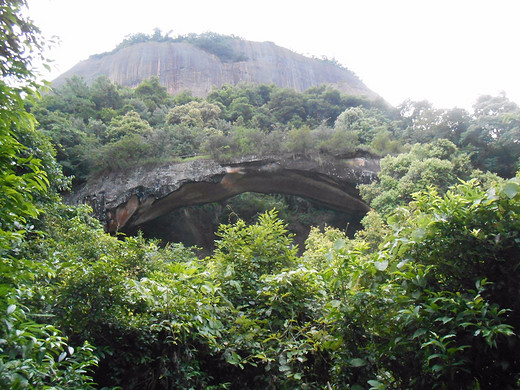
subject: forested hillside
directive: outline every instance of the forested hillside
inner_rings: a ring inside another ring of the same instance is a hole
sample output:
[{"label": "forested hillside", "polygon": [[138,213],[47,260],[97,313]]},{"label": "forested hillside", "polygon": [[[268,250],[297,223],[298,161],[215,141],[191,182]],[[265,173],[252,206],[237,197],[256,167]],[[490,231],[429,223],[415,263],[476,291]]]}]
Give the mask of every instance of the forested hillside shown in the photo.
[{"label": "forested hillside", "polygon": [[[101,77],[90,87],[77,77],[41,98],[31,63],[44,44],[36,27],[20,13],[25,1],[9,1],[1,6],[0,157],[0,388],[13,389],[430,389],[514,389],[520,387],[520,311],[518,293],[520,246],[520,176],[515,174],[519,157],[520,109],[504,96],[478,98],[471,113],[458,109],[436,109],[426,102],[406,102],[396,109],[320,87],[301,93],[266,85],[229,87],[214,90],[205,100],[185,94],[171,96],[152,78],[135,89],[122,88]],[[313,228],[300,253],[277,210],[268,210],[249,223],[239,218],[220,226],[214,252],[203,259],[181,243],[162,244],[142,237],[108,236],[86,208],[65,205],[59,195],[102,171],[187,158],[226,158],[254,153],[331,154],[340,156],[366,152],[382,156],[379,180],[359,189],[373,209],[363,220],[363,228],[351,236],[334,227]]]},{"label": "forested hillside", "polygon": [[[39,123],[39,129],[52,140],[57,150],[57,157],[67,176],[73,176],[76,183],[80,183],[96,172],[130,167],[136,165],[165,162],[188,157],[209,157],[225,160],[233,156],[291,153],[297,154],[314,153],[345,156],[365,151],[379,156],[394,155],[409,151],[413,143],[427,144],[440,139],[448,140],[456,147],[451,153],[465,152],[474,168],[494,172],[504,177],[514,177],[520,155],[520,147],[517,142],[520,130],[519,107],[505,96],[482,96],[477,100],[471,113],[459,108],[437,109],[426,101],[407,101],[396,108],[355,96],[349,96],[325,86],[311,88],[302,93],[269,85],[252,85],[226,86],[215,90],[205,99],[197,98],[186,92],[175,96],[169,95],[156,78],[145,81],[133,90],[113,84],[105,77],[99,77],[90,87],[80,77],[72,77],[64,86],[53,91],[29,107]],[[415,157],[422,159],[424,152]]]}]

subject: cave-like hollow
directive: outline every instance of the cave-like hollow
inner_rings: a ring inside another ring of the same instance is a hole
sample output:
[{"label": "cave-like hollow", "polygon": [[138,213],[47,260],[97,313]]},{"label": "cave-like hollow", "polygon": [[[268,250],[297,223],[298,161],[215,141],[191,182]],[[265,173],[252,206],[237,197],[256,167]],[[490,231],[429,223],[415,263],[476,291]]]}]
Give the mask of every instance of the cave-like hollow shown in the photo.
[{"label": "cave-like hollow", "polygon": [[141,232],[144,237],[158,239],[161,244],[174,243],[180,242],[189,247],[196,247],[196,251],[200,257],[209,255],[213,252],[215,245],[216,233],[220,224],[235,223],[239,218],[249,223],[255,223],[259,215],[268,210],[276,209],[279,218],[286,223],[289,233],[293,235],[293,243],[298,246],[298,250],[301,255],[305,248],[305,241],[312,226],[323,229],[327,226],[339,229],[346,232],[348,236],[352,236],[361,226],[360,222],[363,214],[335,210],[319,203],[299,196],[276,193],[269,194],[250,192],[245,192],[221,201],[177,208],[150,221],[132,227],[124,232],[128,235],[135,235]]},{"label": "cave-like hollow", "polygon": [[187,181],[158,198],[153,194],[148,194],[144,191],[137,191],[123,203],[111,210],[107,210],[107,229],[110,233],[124,229],[129,230],[168,213],[179,208],[221,201],[246,192],[254,192],[268,194],[278,193],[288,195],[293,195],[308,199],[335,210],[355,214],[365,214],[370,208],[360,198],[356,183],[338,180],[322,173],[289,169],[278,169],[271,171],[263,169],[247,170],[243,168],[230,169],[224,174],[217,174],[200,181]]}]

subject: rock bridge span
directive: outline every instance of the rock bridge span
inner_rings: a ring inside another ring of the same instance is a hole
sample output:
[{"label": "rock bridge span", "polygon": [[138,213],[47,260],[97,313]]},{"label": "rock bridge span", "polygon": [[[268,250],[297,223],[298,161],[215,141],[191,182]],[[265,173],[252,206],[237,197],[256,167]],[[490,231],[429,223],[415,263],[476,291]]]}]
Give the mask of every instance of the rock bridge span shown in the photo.
[{"label": "rock bridge span", "polygon": [[319,156],[283,156],[253,157],[249,156],[224,163],[209,159],[200,159],[154,166],[143,166],[109,173],[93,179],[65,199],[69,203],[76,204],[85,203],[91,206],[96,217],[101,220],[108,232],[137,230],[140,225],[153,220],[178,208],[224,200],[244,192],[273,193],[301,196],[333,209],[355,215],[363,215],[370,209],[359,196],[357,185],[368,183],[374,180],[379,169],[379,160],[368,156],[341,158],[335,158]]}]

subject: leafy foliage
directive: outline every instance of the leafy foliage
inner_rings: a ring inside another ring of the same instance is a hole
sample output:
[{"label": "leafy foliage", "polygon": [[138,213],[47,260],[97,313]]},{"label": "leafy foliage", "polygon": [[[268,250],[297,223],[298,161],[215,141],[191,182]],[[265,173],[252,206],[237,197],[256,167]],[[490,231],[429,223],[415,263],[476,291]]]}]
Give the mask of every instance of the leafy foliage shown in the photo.
[{"label": "leafy foliage", "polygon": [[494,97],[487,95],[479,98],[474,106],[474,113],[475,121],[469,125],[467,129],[461,136],[461,141],[472,153],[473,161],[479,168],[496,172],[502,176],[507,177],[513,176],[517,168],[519,148],[518,143],[520,128],[520,109],[516,103],[512,102],[504,95]]},{"label": "leafy foliage", "polygon": [[[339,155],[353,154],[360,145],[360,140],[370,141],[373,136],[361,135],[371,130],[370,114],[377,115],[378,130],[387,131],[386,138],[379,141],[378,150],[387,150],[392,137],[388,131],[390,125],[385,113],[376,108],[370,109],[372,103],[360,98],[345,96],[330,87],[315,87],[303,93],[264,85],[251,85],[225,86],[210,93],[206,100],[195,98],[187,93],[172,98],[161,85],[157,77],[144,81],[134,90],[117,86],[102,75],[89,86],[79,77],[70,78],[64,86],[30,106],[44,133],[51,138],[58,152],[57,157],[64,169],[65,174],[74,177],[74,184],[79,184],[87,180],[95,172],[151,163],[174,161],[180,158],[206,155],[223,160],[248,154],[299,153],[321,153]],[[328,127],[347,107],[363,117],[348,129],[340,126],[334,129]]]},{"label": "leafy foliage", "polygon": [[170,37],[171,31],[163,35],[160,29],[156,28],[153,34],[138,33],[129,35],[110,52],[93,55],[92,58],[100,58],[136,44],[148,42],[186,42],[192,44],[201,49],[215,55],[225,62],[234,62],[243,61],[247,59],[244,54],[237,51],[233,46],[232,42],[236,40],[240,40],[240,38],[233,36],[223,35],[211,32],[207,32],[202,34],[195,34],[179,35],[175,37]]},{"label": "leafy foliage", "polygon": [[450,140],[462,150],[470,154],[473,163],[478,168],[495,172],[504,177],[513,177],[517,168],[516,163],[519,151],[517,147],[519,110],[518,105],[508,99],[505,95],[494,96],[486,95],[479,97],[474,105],[474,111],[471,115],[464,110],[456,108],[448,110],[435,109],[431,104],[425,101],[421,102],[406,101],[400,107],[404,128],[403,136],[406,140],[423,143],[442,138]]},{"label": "leafy foliage", "polygon": [[[48,296],[46,302],[25,300],[32,305],[44,304],[59,326],[78,342],[88,340],[95,345],[101,358],[95,379],[102,385],[118,385],[127,388],[279,388],[363,387],[384,388],[506,388],[515,386],[519,372],[517,352],[519,318],[516,291],[520,197],[520,177],[486,189],[473,181],[457,185],[442,197],[434,190],[416,195],[414,202],[389,219],[390,227],[384,229],[373,214],[365,232],[349,240],[340,230],[312,231],[303,256],[298,258],[284,223],[272,211],[261,216],[256,224],[247,226],[242,220],[221,227],[214,256],[201,261],[181,246],[173,245],[163,249],[138,237],[119,240],[105,235],[83,210],[62,207],[45,215],[40,228],[46,232],[23,249],[37,258],[48,258],[53,270],[34,287],[33,297]],[[384,246],[379,244],[372,234],[384,234]]]},{"label": "leafy foliage", "polygon": [[445,192],[449,187],[457,183],[458,179],[469,179],[473,173],[468,156],[460,152],[453,143],[444,139],[440,139],[430,144],[415,144],[408,153],[402,153],[396,156],[388,156],[381,160],[381,170],[379,174],[379,181],[366,185],[360,185],[360,191],[362,196],[374,209],[383,215],[387,215],[395,210],[397,206],[404,205],[412,200],[412,194],[433,187],[437,188],[441,193]]},{"label": "leafy foliage", "polygon": [[[329,86],[314,87],[302,93],[274,86],[242,84],[215,89],[206,99],[194,98],[188,92],[172,98],[156,77],[145,81],[134,90],[115,85],[102,76],[90,86],[77,77],[71,79],[61,88],[30,106],[42,129],[53,141],[66,174],[74,176],[75,183],[82,183],[94,172],[122,167],[111,155],[126,159],[124,167],[177,160],[184,157],[207,156],[223,160],[249,154],[264,155],[284,153],[302,154],[317,153],[339,156],[352,156],[362,151],[382,156],[417,153],[412,171],[434,174],[444,170],[448,184],[454,184],[454,177],[469,178],[467,172],[451,171],[446,161],[426,160],[427,151],[410,151],[410,143],[438,145],[443,139],[452,142],[460,152],[466,153],[474,166],[506,176],[512,176],[520,156],[520,151],[515,147],[518,107],[505,97],[482,97],[477,104],[473,116],[461,109],[443,110],[434,108],[430,103],[405,101],[396,112],[378,102],[371,102],[362,98],[343,95]],[[402,194],[387,192],[389,198],[397,196],[406,204],[415,189],[402,187]],[[124,134],[134,136],[118,144]],[[422,188],[429,179],[415,185],[417,189]],[[466,157],[462,160],[455,164],[469,164]],[[138,152],[128,160],[134,146]],[[455,149],[453,153],[464,156]]]},{"label": "leafy foliage", "polygon": [[198,35],[196,34],[189,34],[185,36],[178,37],[177,41],[192,43],[199,48],[215,55],[225,62],[235,62],[247,60],[247,57],[242,53],[238,52],[233,48],[232,41],[241,39],[234,36],[228,36],[209,32]]},{"label": "leafy foliage", "polygon": [[[22,255],[20,248],[33,229],[32,223],[41,211],[38,202],[47,196],[46,192],[50,183],[46,173],[41,167],[49,168],[49,174],[54,184],[58,182],[57,173],[52,171],[53,166],[47,145],[34,134],[34,117],[25,110],[24,99],[37,97],[35,77],[30,69],[32,58],[30,49],[34,49],[36,54],[41,47],[41,41],[37,30],[30,21],[21,16],[25,1],[2,2],[0,22],[2,27],[1,66],[3,76],[0,85],[0,266],[1,273],[0,284],[0,387],[18,389],[54,388],[61,389],[75,387],[92,388],[92,381],[86,371],[98,363],[88,342],[74,349],[54,326],[36,322],[37,311],[23,305],[23,300],[32,293],[31,280],[45,268],[37,262],[29,260]],[[22,140],[27,142],[28,147],[44,145],[43,150],[38,151],[44,159],[44,163],[35,156],[26,154],[28,149],[22,144]]]},{"label": "leafy foliage", "polygon": [[333,321],[346,348],[336,350],[335,380],[363,386],[367,383],[376,388],[514,388],[518,379],[518,359],[514,350],[518,340],[515,331],[518,325],[516,302],[513,298],[517,265],[518,235],[516,216],[518,205],[518,178],[488,190],[482,189],[474,181],[458,185],[441,197],[434,190],[417,196],[412,206],[395,215],[390,221],[395,233],[387,236],[385,248],[368,254],[360,244],[339,242],[332,247],[331,256],[340,265],[331,269],[331,281],[340,295],[328,316]]}]

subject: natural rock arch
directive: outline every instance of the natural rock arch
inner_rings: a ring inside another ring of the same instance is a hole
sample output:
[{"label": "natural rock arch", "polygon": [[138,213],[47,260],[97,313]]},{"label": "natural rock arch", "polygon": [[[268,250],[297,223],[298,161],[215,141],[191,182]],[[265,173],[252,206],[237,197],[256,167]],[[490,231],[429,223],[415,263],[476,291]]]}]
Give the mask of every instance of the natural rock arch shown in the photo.
[{"label": "natural rock arch", "polygon": [[371,182],[375,178],[379,165],[377,159],[363,157],[341,158],[324,158],[320,156],[274,156],[257,158],[251,156],[225,163],[221,163],[207,159],[202,159],[150,167],[140,167],[123,171],[110,173],[93,180],[68,199],[72,203],[86,203],[93,207],[94,213],[104,224],[107,231],[111,233],[133,230],[140,225],[166,214],[178,208],[223,200],[244,192],[277,193],[300,196],[314,201],[330,208],[356,215],[364,215],[370,208],[360,198],[356,185]]}]

